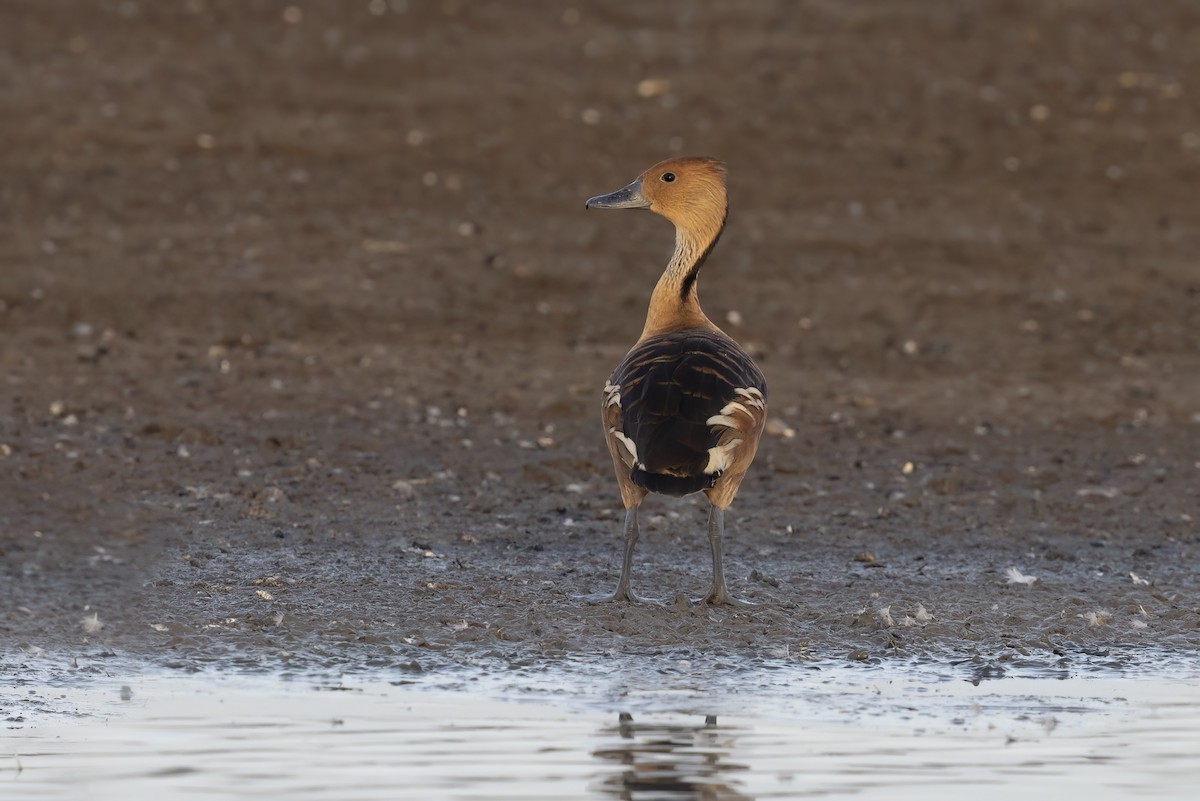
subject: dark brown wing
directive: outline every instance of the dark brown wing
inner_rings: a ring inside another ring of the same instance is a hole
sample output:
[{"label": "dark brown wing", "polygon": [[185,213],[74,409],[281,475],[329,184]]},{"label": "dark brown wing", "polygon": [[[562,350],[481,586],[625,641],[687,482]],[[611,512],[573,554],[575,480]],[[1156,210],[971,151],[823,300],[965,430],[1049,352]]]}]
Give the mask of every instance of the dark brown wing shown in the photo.
[{"label": "dark brown wing", "polygon": [[673,495],[684,495],[712,487],[729,463],[733,448],[752,435],[756,440],[765,419],[766,379],[748,355],[733,341],[719,333],[706,330],[691,330],[655,336],[640,343],[629,353],[610,378],[610,388],[619,392],[620,417],[614,433],[633,458],[632,482],[650,491]]}]

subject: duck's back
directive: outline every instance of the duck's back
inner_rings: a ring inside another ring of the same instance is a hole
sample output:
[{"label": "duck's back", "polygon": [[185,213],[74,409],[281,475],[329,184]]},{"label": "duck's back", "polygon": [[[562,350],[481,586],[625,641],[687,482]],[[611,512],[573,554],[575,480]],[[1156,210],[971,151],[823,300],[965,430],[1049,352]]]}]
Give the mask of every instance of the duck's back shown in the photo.
[{"label": "duck's back", "polygon": [[764,377],[747,353],[721,332],[704,329],[692,329],[653,336],[637,344],[611,375],[606,399],[606,423],[630,454],[631,480],[646,490],[671,495],[684,495],[711,488],[730,465],[734,447],[764,423],[766,389]]}]

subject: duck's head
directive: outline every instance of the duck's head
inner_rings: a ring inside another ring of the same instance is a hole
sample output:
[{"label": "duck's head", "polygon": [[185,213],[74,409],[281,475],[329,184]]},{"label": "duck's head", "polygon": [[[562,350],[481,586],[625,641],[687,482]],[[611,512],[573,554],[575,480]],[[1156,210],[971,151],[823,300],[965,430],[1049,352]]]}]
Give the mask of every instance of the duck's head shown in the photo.
[{"label": "duck's head", "polygon": [[585,208],[623,209],[627,208],[648,209],[665,217],[681,229],[699,232],[708,229],[720,229],[724,222],[727,206],[725,165],[710,157],[681,157],[662,161],[644,172],[630,184],[612,193],[591,198],[586,201]]}]

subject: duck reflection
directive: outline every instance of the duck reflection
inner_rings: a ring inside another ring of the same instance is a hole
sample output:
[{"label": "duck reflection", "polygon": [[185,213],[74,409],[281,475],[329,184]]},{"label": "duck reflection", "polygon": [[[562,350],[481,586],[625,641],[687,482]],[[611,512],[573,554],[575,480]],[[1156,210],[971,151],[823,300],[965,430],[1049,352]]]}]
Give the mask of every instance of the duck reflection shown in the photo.
[{"label": "duck reflection", "polygon": [[604,777],[599,789],[606,794],[628,801],[651,801],[655,799],[710,801],[740,801],[751,798],[735,790],[728,774],[746,770],[746,766],[734,763],[730,759],[739,730],[718,725],[716,716],[705,717],[703,724],[635,722],[631,714],[620,713],[616,726],[601,728],[600,735],[606,739],[615,738],[593,752],[593,756],[625,766],[621,773]]}]

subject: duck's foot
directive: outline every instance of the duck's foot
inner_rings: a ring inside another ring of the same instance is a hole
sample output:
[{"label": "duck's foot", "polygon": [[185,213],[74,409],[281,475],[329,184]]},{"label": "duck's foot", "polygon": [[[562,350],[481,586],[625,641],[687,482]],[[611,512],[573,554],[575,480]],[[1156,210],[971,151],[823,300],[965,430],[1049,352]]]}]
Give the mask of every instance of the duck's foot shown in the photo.
[{"label": "duck's foot", "polygon": [[619,589],[610,594],[604,595],[573,595],[570,599],[589,604],[599,604],[617,602],[622,602],[634,604],[643,604],[663,606],[667,603],[658,599],[641,596],[627,588]]},{"label": "duck's foot", "polygon": [[723,605],[741,609],[753,609],[762,608],[761,604],[737,598],[731,595],[724,587],[718,590],[715,589],[703,598],[696,601],[697,604],[712,606],[719,606]]}]

